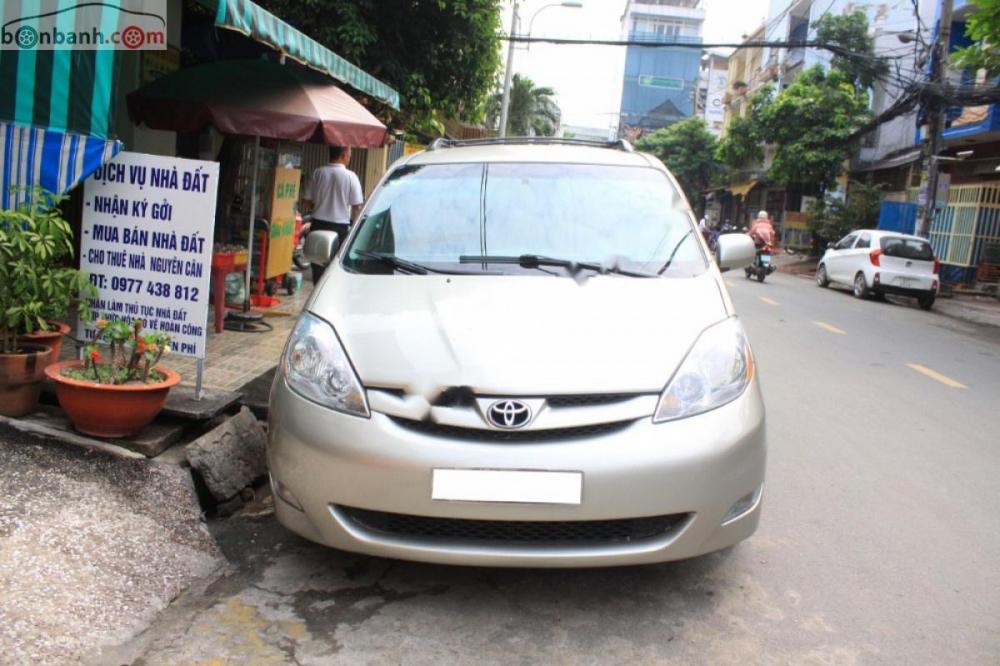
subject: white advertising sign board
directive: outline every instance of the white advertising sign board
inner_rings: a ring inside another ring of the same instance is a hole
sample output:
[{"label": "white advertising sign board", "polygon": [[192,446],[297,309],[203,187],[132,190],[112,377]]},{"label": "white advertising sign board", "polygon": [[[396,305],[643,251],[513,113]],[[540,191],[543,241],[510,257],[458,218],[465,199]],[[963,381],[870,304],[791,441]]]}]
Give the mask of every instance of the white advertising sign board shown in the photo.
[{"label": "white advertising sign board", "polygon": [[[80,269],[87,273],[100,294],[93,305],[96,319],[142,320],[145,330],[166,332],[172,338],[172,352],[201,359],[205,356],[213,238],[219,164],[215,162],[124,152],[85,180]],[[79,336],[90,341],[97,331],[80,323]]]},{"label": "white advertising sign board", "polygon": [[728,72],[713,71],[709,80],[709,84],[706,97],[706,104],[705,115],[706,121],[710,124],[713,122],[723,122],[725,107],[723,99],[726,92],[728,77]]}]

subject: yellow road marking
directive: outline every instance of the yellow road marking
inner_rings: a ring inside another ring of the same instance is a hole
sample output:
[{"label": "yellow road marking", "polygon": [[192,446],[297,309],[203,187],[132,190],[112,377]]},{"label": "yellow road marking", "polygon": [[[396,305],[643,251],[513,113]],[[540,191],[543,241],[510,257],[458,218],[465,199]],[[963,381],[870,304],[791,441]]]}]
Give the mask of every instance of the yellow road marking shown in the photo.
[{"label": "yellow road marking", "polygon": [[959,388],[963,389],[967,387],[959,382],[952,379],[920,364],[910,363],[909,362],[908,367],[951,388]]},{"label": "yellow road marking", "polygon": [[759,299],[765,303],[770,304],[768,305],[776,306],[781,305],[776,301],[772,299],[766,297],[760,296]]},{"label": "yellow road marking", "polygon": [[822,322],[816,321],[811,322],[817,326],[823,329],[836,334],[846,335],[846,331],[829,324]]}]

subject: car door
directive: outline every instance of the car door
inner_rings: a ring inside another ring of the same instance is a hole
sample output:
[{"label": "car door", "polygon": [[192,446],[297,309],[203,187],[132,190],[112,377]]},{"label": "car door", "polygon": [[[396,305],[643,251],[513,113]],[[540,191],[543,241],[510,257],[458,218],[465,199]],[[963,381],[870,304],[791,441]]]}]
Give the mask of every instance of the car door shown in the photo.
[{"label": "car door", "polygon": [[847,254],[853,247],[858,237],[856,233],[851,233],[846,236],[836,243],[827,253],[825,263],[828,277],[832,280],[842,282],[845,280],[844,275],[847,275],[847,268],[845,264],[848,261]]},{"label": "car door", "polygon": [[864,272],[866,265],[870,265],[870,258],[869,254],[871,250],[872,238],[872,233],[863,230],[859,235],[854,247],[846,252],[845,257],[845,281],[852,282],[858,272]]}]

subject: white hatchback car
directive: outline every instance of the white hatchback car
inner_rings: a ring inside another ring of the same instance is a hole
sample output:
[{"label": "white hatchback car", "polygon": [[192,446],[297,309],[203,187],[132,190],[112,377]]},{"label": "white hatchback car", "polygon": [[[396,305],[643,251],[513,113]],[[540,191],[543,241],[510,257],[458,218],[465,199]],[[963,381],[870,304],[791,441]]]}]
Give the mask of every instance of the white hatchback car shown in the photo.
[{"label": "white hatchback car", "polygon": [[880,230],[858,230],[852,232],[836,243],[828,246],[817,267],[816,280],[819,287],[825,287],[834,282],[852,286],[854,295],[859,298],[891,294],[916,297],[922,309],[929,310],[933,305],[938,291],[940,266],[928,241],[921,237]]}]

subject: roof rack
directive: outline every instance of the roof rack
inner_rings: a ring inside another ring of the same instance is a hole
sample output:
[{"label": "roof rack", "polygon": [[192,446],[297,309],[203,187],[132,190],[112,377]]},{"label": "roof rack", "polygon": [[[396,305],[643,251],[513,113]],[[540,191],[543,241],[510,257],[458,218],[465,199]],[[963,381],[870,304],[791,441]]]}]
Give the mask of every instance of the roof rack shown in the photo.
[{"label": "roof rack", "polygon": [[629,153],[634,152],[632,145],[626,139],[620,139],[608,141],[555,137],[537,137],[519,136],[517,137],[491,137],[475,139],[456,139],[438,138],[433,140],[428,146],[426,150],[433,151],[443,148],[473,146],[504,145],[567,145],[597,147],[622,150]]}]

